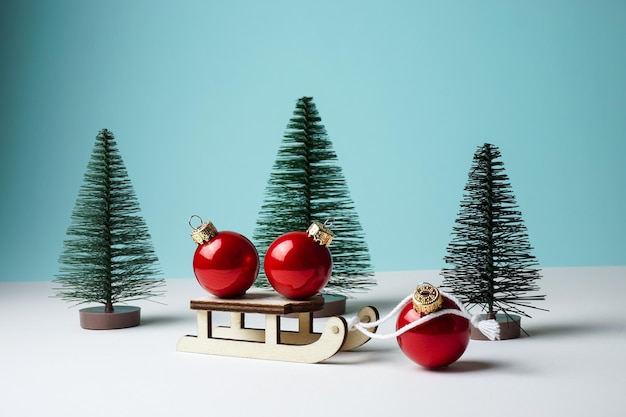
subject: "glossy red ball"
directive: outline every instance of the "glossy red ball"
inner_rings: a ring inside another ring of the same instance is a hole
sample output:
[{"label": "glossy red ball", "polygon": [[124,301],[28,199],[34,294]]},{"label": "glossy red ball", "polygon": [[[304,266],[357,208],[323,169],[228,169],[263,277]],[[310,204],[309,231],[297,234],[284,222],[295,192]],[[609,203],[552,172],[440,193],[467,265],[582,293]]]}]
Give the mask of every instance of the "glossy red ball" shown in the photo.
[{"label": "glossy red ball", "polygon": [[330,278],[332,270],[332,257],[328,248],[316,242],[304,232],[297,231],[284,234],[275,240],[268,249],[264,261],[264,270],[270,284],[278,293],[289,299],[304,299],[315,295],[326,285]]},{"label": "glossy red ball", "polygon": [[[451,314],[446,314],[418,326],[397,337],[398,344],[405,355],[418,364],[428,368],[438,368],[448,366],[461,357],[468,345],[470,338],[470,322],[465,318]],[[421,318],[423,314],[416,311],[410,301],[400,312],[396,325],[396,330]],[[442,309],[459,309],[457,304],[444,296]]]},{"label": "glossy red ball", "polygon": [[220,298],[230,298],[243,295],[253,284],[258,274],[260,267],[259,259],[257,251],[253,244],[247,238],[240,234],[228,231],[220,231],[208,241],[197,247],[193,259],[193,270],[199,284],[208,292]]}]

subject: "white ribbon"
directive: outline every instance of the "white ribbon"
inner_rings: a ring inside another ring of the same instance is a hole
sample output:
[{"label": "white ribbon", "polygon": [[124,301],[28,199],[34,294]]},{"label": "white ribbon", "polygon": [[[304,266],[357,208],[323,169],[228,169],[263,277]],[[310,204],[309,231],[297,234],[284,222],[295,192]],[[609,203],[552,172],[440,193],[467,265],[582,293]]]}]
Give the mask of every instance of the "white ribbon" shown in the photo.
[{"label": "white ribbon", "polygon": [[419,319],[409,323],[392,333],[386,334],[373,333],[367,329],[376,327],[385,322],[403,308],[406,304],[412,300],[412,294],[403,299],[391,312],[384,317],[376,321],[367,323],[361,322],[358,316],[353,317],[347,321],[349,330],[356,329],[371,338],[380,339],[387,339],[399,336],[412,329],[438,317],[449,314],[459,316],[466,319],[490,340],[500,340],[500,327],[495,319],[483,320],[480,315],[471,315],[464,307],[454,296],[440,291],[441,295],[446,297],[453,301],[459,309],[445,309],[434,312],[424,316]]}]

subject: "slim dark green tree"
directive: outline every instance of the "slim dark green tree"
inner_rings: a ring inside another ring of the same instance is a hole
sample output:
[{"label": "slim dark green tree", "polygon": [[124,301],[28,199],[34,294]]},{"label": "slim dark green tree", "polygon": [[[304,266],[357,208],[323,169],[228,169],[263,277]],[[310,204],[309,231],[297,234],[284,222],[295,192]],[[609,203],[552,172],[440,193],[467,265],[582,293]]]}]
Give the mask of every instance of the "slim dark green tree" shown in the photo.
[{"label": "slim dark green tree", "polygon": [[[293,116],[289,122],[265,191],[265,199],[259,214],[253,237],[262,262],[267,249],[274,239],[287,232],[305,230],[314,221],[324,222],[332,218],[332,230],[335,236],[330,247],[333,260],[333,270],[331,278],[325,288],[325,292],[341,294],[367,289],[375,284],[368,249],[357,213],[340,166],[337,165],[337,157],[323,125],[312,97],[303,97],[297,100]],[[270,286],[262,270],[254,285],[265,288]]]},{"label": "slim dark green tree", "polygon": [[153,278],[159,273],[158,260],[153,248],[146,223],[139,213],[140,207],[112,132],[104,128],[98,134],[71,217],[72,221],[67,230],[67,236],[59,258],[60,270],[54,282],[60,285],[55,289],[57,297],[80,304],[93,302],[105,304],[105,312],[113,312],[115,303],[148,298],[162,294],[163,279]]},{"label": "slim dark green tree", "polygon": [[539,288],[536,282],[540,276],[535,257],[531,254],[532,250],[520,212],[504,169],[503,162],[497,159],[502,155],[496,146],[486,143],[477,149],[465,188],[465,193],[460,205],[460,210],[453,229],[453,238],[447,249],[447,255],[444,260],[453,267],[442,269],[443,281],[442,288],[448,290],[469,306],[480,306],[492,319],[499,310],[506,314],[515,313],[529,317],[524,308],[537,308],[531,303],[545,299],[545,295],[533,295]]}]

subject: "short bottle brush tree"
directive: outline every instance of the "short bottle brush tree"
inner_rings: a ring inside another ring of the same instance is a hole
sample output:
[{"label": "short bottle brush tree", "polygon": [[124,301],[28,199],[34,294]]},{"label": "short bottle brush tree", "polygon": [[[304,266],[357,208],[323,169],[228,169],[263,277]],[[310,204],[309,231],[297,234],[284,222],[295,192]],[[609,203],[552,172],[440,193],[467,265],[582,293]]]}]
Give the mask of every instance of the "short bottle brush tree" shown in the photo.
[{"label": "short bottle brush tree", "polygon": [[86,328],[114,328],[129,327],[139,324],[139,307],[116,306],[120,303],[162,295],[163,280],[154,276],[159,274],[158,259],[153,248],[147,226],[140,214],[140,207],[112,132],[104,128],[98,134],[71,217],[72,221],[67,230],[67,235],[59,258],[60,270],[54,281],[59,286],[55,288],[57,297],[77,304],[100,303],[101,307],[81,309],[81,325]]},{"label": "short bottle brush tree", "polygon": [[[267,249],[274,239],[287,232],[307,229],[313,221],[322,222],[332,219],[332,230],[334,237],[331,250],[333,264],[331,277],[325,288],[326,293],[344,294],[367,289],[375,284],[368,248],[361,225],[341,168],[337,163],[337,157],[312,97],[303,97],[297,100],[293,116],[289,122],[266,188],[264,201],[258,217],[253,239],[259,251],[259,257],[263,260]],[[270,287],[262,270],[255,285],[264,288]]]},{"label": "short bottle brush tree", "polygon": [[[537,283],[540,276],[523,221],[500,156],[500,151],[496,146],[486,143],[477,149],[453,231],[453,237],[448,246],[445,262],[452,267],[442,269],[443,281],[442,288],[451,292],[470,308],[477,305],[486,313],[486,318],[496,318],[500,321],[514,323],[505,328],[501,322],[501,338],[519,337],[519,315],[531,317],[525,312],[526,308],[537,308],[532,302],[544,300],[546,296],[534,294],[539,290]],[[507,337],[507,327],[511,328],[511,336]],[[478,334],[473,333],[471,337],[480,338]]]}]

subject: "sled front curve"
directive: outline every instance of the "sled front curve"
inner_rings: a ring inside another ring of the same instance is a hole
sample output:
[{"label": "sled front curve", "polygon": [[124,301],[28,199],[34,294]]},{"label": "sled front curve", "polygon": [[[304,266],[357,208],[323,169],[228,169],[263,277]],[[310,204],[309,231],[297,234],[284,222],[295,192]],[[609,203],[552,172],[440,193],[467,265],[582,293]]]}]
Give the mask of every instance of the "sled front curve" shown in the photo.
[{"label": "sled front curve", "polygon": [[[370,340],[370,337],[357,330],[349,330],[346,340],[341,348],[341,351],[349,351],[358,348]],[[358,318],[361,323],[372,323],[379,320],[379,312],[374,306],[367,306],[360,309],[358,313]],[[372,333],[376,333],[378,327],[373,327],[368,330]]]}]

